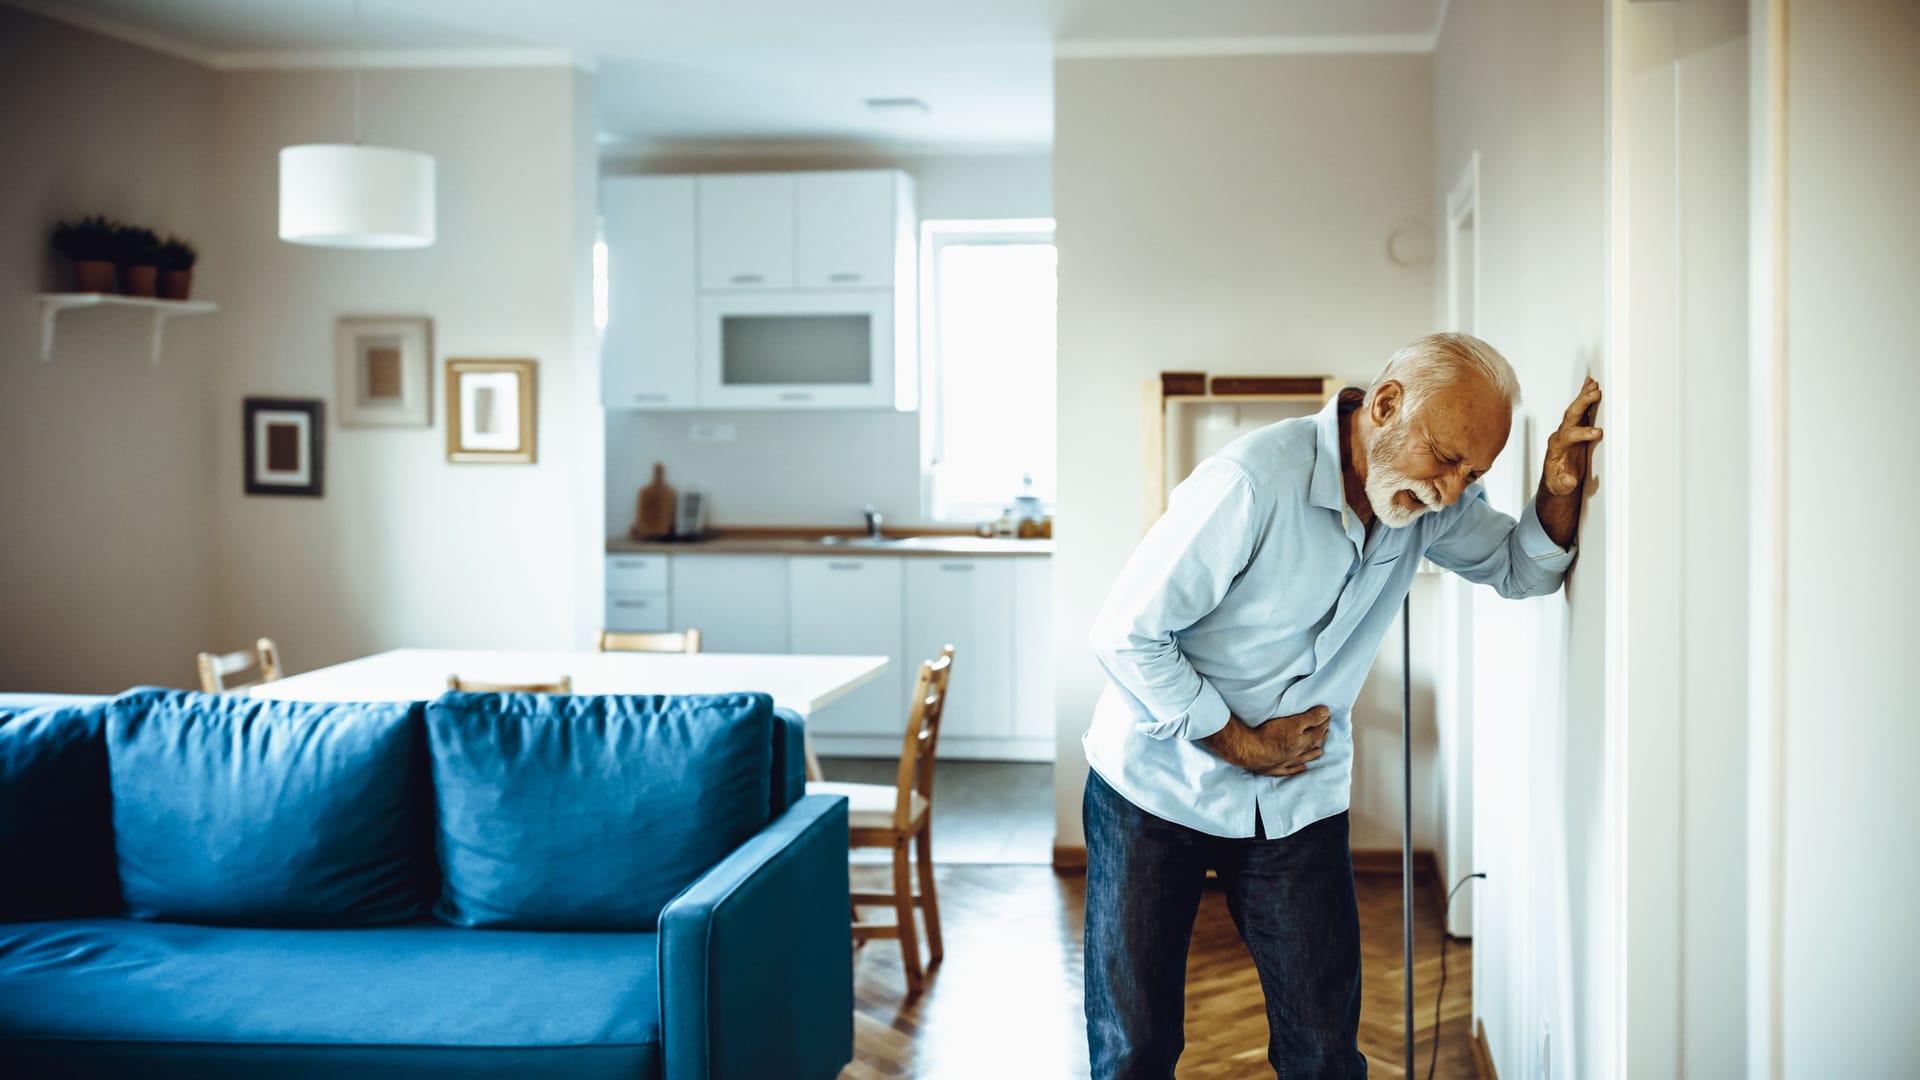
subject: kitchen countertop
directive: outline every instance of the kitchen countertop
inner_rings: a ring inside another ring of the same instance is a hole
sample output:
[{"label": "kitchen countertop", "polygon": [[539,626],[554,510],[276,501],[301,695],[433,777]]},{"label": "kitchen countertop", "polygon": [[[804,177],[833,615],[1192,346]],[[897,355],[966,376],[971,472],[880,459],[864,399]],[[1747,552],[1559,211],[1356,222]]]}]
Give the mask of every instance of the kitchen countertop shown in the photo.
[{"label": "kitchen countertop", "polygon": [[856,543],[824,544],[815,539],[790,536],[722,536],[696,541],[636,541],[624,536],[608,537],[606,554],[658,554],[707,555],[740,554],[854,557],[883,556],[928,557],[979,556],[1050,556],[1055,553],[1053,539],[990,539],[964,535],[918,536],[904,538],[904,542],[879,545]]}]

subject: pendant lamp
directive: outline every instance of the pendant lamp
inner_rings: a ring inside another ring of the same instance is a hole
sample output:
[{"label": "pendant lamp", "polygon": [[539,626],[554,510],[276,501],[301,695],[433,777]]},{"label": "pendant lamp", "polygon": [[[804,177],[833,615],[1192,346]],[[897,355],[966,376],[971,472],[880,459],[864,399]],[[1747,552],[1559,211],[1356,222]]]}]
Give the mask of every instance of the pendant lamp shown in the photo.
[{"label": "pendant lamp", "polygon": [[[307,144],[284,147],[280,152],[279,235],[283,241],[312,246],[357,249],[399,249],[431,246],[435,240],[435,162],[431,155],[409,150],[364,145],[361,140],[360,66],[353,71],[354,137],[353,144]],[[359,1],[355,1],[355,23],[359,29]]]}]

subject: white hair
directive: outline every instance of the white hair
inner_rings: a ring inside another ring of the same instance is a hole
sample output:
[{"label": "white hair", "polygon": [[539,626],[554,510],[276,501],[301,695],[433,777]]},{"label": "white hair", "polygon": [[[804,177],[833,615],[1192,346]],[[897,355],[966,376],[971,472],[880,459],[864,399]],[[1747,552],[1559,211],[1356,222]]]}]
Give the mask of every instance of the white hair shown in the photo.
[{"label": "white hair", "polygon": [[1416,340],[1394,354],[1368,389],[1367,400],[1387,381],[1397,381],[1402,387],[1404,412],[1411,415],[1433,394],[1455,383],[1466,373],[1478,374],[1497,390],[1512,409],[1521,404],[1521,390],[1517,377],[1508,361],[1488,343],[1471,335],[1450,332],[1429,335]]}]

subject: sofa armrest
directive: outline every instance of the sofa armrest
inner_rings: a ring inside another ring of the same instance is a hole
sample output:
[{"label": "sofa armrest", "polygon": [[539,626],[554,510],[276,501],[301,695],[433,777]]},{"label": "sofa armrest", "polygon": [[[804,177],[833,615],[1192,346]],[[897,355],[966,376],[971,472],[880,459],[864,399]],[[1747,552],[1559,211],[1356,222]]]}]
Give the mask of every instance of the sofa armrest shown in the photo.
[{"label": "sofa armrest", "polygon": [[698,879],[663,909],[659,922],[663,1069],[664,1080],[832,1080],[851,1059],[853,998],[847,803],[838,796],[807,796]]}]

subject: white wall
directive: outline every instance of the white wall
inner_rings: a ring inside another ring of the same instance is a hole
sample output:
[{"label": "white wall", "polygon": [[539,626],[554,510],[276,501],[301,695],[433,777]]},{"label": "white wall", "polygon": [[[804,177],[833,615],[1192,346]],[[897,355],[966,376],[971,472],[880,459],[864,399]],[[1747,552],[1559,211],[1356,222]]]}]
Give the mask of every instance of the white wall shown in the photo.
[{"label": "white wall", "polygon": [[[738,411],[665,414],[610,410],[606,415],[606,520],[610,534],[621,535],[633,519],[635,495],[650,480],[653,463],[665,463],[670,484],[703,483],[711,497],[710,520],[721,525],[817,525],[859,527],[862,506],[873,502],[892,524],[926,524],[922,506],[919,414],[869,411],[797,412]],[[916,177],[916,206],[921,219],[1045,218],[1052,214],[1051,158],[1044,154],[976,156],[856,157],[828,155],[774,158],[712,154],[609,161],[606,175],[900,167]],[[693,442],[689,431],[695,421],[732,424],[737,439],[730,443]]]},{"label": "white wall", "polygon": [[[1595,460],[1597,482],[1582,514],[1580,554],[1563,594],[1516,603],[1476,596],[1473,686],[1475,866],[1490,876],[1476,885],[1473,999],[1501,1076],[1601,1076],[1598,1049],[1607,1039],[1606,975],[1611,954],[1606,902],[1602,682],[1607,519],[1606,448]],[[1538,458],[1564,407],[1588,372],[1606,383],[1606,228],[1604,7],[1567,1],[1524,5],[1454,0],[1433,59],[1434,185],[1429,194],[1435,215],[1476,149],[1480,155],[1479,239],[1481,251],[1478,332],[1512,360],[1524,386],[1529,439],[1519,425],[1499,471],[1525,467],[1523,477],[1494,477],[1513,499],[1538,480]],[[1541,1061],[1544,1030],[1550,1063]]]},{"label": "white wall", "polygon": [[[1364,385],[1394,350],[1433,327],[1431,270],[1393,266],[1384,250],[1391,227],[1410,218],[1432,222],[1431,61],[1425,56],[1291,56],[1193,59],[1061,60],[1055,70],[1055,213],[1060,254],[1059,389],[1060,491],[1055,586],[1059,745],[1055,790],[1058,843],[1084,843],[1079,809],[1086,769],[1080,745],[1102,679],[1086,645],[1087,625],[1141,532],[1139,385],[1162,370],[1325,373]],[[1363,847],[1399,846],[1398,684],[1375,680],[1355,708],[1362,755],[1391,768],[1376,778],[1368,765],[1356,769],[1354,844]],[[1431,758],[1430,720],[1422,756]],[[1397,655],[1397,637],[1381,651]]]},{"label": "white wall", "polygon": [[215,419],[207,390],[218,314],[175,321],[168,328],[162,366],[148,366],[148,320],[125,310],[81,310],[60,316],[54,363],[40,364],[40,323],[32,293],[70,289],[66,263],[47,244],[56,221],[100,212],[182,234],[207,256],[195,274],[198,294],[224,300],[230,265],[212,249],[218,212],[211,161],[215,76],[208,70],[0,6],[0,140],[8,159],[0,178],[0,396],[0,655],[0,689],[109,693],[137,683],[193,685],[195,652],[239,645],[213,634],[210,592]]},{"label": "white wall", "polygon": [[1777,763],[1758,790],[1751,824],[1768,857],[1756,891],[1763,943],[1752,976],[1761,993],[1755,1076],[1909,1076],[1920,1053],[1920,920],[1914,917],[1920,870],[1912,854],[1920,797],[1911,764],[1920,758],[1912,658],[1920,585],[1909,569],[1920,512],[1897,479],[1911,455],[1914,401],[1920,400],[1920,369],[1912,360],[1920,331],[1920,212],[1912,182],[1920,173],[1920,127],[1913,122],[1920,95],[1920,8],[1901,0],[1851,2],[1756,5],[1756,22],[1768,35],[1756,70],[1771,136],[1783,134],[1784,176],[1761,178],[1774,228],[1762,229],[1764,265],[1759,296],[1778,305],[1754,367],[1780,407],[1763,418],[1762,448],[1785,472],[1764,474],[1755,529],[1780,535],[1755,571],[1782,590],[1776,652],[1757,654],[1779,695],[1761,695],[1757,736]]},{"label": "white wall", "polygon": [[[599,427],[583,409],[597,380],[588,287],[594,173],[589,80],[571,69],[369,71],[364,86],[367,140],[431,152],[438,169],[438,242],[418,251],[358,252],[295,247],[277,239],[277,149],[286,144],[342,138],[350,111],[350,80],[344,72],[257,72],[222,75],[217,95],[215,169],[226,260],[240,268],[224,290],[214,397],[217,626],[229,637],[274,636],[295,671],[402,645],[580,648],[599,614],[589,598],[597,591],[601,504]],[[342,429],[337,423],[333,340],[338,316],[418,313],[434,320],[434,427],[415,430]],[[449,357],[518,357],[538,360],[539,441],[536,465],[452,465],[445,460],[443,361]],[[329,400],[324,499],[245,497],[241,485],[240,399],[258,394],[318,397]]]}]

